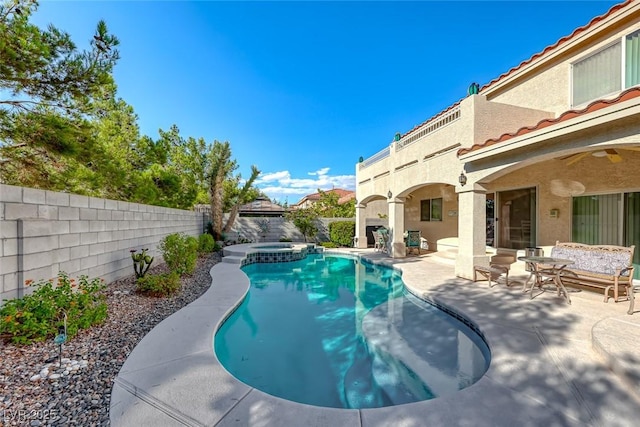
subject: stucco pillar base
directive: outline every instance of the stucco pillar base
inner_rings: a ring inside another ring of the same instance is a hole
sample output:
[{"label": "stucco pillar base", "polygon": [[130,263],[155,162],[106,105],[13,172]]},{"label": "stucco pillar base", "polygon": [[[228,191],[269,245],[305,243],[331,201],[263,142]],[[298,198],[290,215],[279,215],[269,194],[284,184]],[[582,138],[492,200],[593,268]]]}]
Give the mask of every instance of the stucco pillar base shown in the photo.
[{"label": "stucco pillar base", "polygon": [[393,198],[388,200],[388,204],[390,234],[389,236],[391,240],[390,247],[390,254],[392,258],[402,258],[406,256],[406,249],[404,241],[404,198]]},{"label": "stucco pillar base", "polygon": [[355,247],[361,249],[366,249],[368,246],[367,242],[366,229],[366,217],[365,206],[360,204],[356,204],[356,225],[355,236],[356,240],[354,246]]},{"label": "stucco pillar base", "polygon": [[488,267],[490,260],[490,255],[485,255],[467,256],[459,254],[456,259],[456,264],[455,268],[456,272],[456,276],[468,279],[473,280],[474,265],[479,265]]},{"label": "stucco pillar base", "polygon": [[486,196],[483,190],[469,186],[469,188],[462,190],[458,193],[459,206],[458,247],[458,254],[456,260],[455,270],[456,276],[471,279],[473,278],[473,270],[474,265],[488,265],[488,258],[486,250]]},{"label": "stucco pillar base", "polygon": [[391,257],[394,258],[404,258],[406,255],[406,245],[402,242],[393,242],[391,250]]}]

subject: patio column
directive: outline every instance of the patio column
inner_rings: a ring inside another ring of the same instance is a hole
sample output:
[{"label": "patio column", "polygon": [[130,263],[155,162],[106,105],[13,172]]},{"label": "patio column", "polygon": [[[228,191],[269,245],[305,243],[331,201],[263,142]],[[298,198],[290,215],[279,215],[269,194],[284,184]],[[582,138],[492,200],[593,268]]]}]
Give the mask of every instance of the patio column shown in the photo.
[{"label": "patio column", "polygon": [[406,249],[404,241],[404,233],[405,229],[404,224],[404,206],[405,198],[391,198],[388,202],[389,225],[390,229],[389,233],[391,242],[389,250],[392,258],[401,258],[406,256]]},{"label": "patio column", "polygon": [[488,265],[488,256],[486,252],[486,191],[476,186],[470,185],[468,189],[464,187],[458,194],[459,209],[458,222],[458,253],[456,259],[455,270],[456,276],[471,279],[473,278],[473,269],[474,265]]},{"label": "patio column", "polygon": [[360,248],[367,249],[366,223],[366,206],[358,203],[357,202],[355,207],[356,213],[356,221],[355,238],[357,239],[354,246]]}]

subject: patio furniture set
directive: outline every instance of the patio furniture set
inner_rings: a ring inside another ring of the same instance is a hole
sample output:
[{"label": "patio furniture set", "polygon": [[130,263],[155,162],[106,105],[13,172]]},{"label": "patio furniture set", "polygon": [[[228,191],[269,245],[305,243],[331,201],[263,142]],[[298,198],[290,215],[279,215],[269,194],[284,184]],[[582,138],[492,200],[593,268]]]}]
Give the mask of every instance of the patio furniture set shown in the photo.
[{"label": "patio furniture set", "polygon": [[[549,256],[526,256],[516,258],[527,264],[530,275],[524,283],[522,288],[523,292],[529,291],[531,299],[536,288],[544,292],[544,285],[553,284],[559,296],[563,295],[567,303],[571,303],[570,297],[565,286],[594,288],[603,290],[605,303],[609,298],[612,290],[614,302],[629,300],[630,304],[627,313],[631,315],[634,311],[634,290],[633,279],[634,267],[632,262],[635,246],[628,247],[611,245],[591,245],[569,242],[556,242]],[[474,281],[478,280],[479,275],[489,281],[490,288],[504,275],[506,286],[510,286],[509,279],[509,267],[516,260],[514,255],[498,254],[492,258],[489,266],[474,266]]]},{"label": "patio furniture set", "polygon": [[[416,250],[419,256],[425,245],[428,247],[427,241],[421,236],[421,232],[418,230],[409,230],[404,233],[404,240],[407,254]],[[388,246],[390,242],[389,230],[383,227],[381,227],[373,232],[374,238],[374,250],[381,252],[388,253]]]}]

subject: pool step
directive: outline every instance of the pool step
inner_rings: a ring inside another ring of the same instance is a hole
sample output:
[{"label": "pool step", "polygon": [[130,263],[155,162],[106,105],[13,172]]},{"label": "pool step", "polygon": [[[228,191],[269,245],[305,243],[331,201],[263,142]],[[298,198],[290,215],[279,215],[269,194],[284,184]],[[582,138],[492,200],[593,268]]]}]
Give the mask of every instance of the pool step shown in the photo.
[{"label": "pool step", "polygon": [[245,256],[245,251],[241,250],[236,250],[224,248],[223,251],[223,257],[232,256]]},{"label": "pool step", "polygon": [[244,256],[238,256],[230,255],[232,256],[226,255],[222,258],[222,262],[234,264],[241,264],[242,259],[244,259]]},{"label": "pool step", "polygon": [[455,265],[456,261],[457,254],[457,250],[453,249],[453,250],[449,249],[447,250],[443,250],[430,254],[429,257],[435,261],[450,265]]}]

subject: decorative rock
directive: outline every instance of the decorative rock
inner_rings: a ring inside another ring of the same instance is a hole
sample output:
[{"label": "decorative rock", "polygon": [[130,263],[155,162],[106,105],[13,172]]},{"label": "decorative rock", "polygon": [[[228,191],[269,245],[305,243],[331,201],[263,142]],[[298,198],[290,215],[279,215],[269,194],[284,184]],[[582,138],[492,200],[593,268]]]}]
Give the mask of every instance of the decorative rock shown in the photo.
[{"label": "decorative rock", "polygon": [[41,379],[41,376],[38,374],[37,374],[30,377],[30,381],[37,381]]},{"label": "decorative rock", "polygon": [[[51,340],[18,349],[12,344],[0,345],[0,357],[2,368],[6,366],[12,369],[0,370],[0,425],[4,425],[2,418],[3,410],[11,409],[17,411],[48,410],[51,416],[48,420],[41,419],[33,426],[61,426],[65,425],[88,426],[109,426],[109,407],[113,381],[127,357],[138,343],[155,325],[202,295],[211,285],[210,268],[222,258],[217,254],[212,254],[210,258],[198,260],[198,267],[193,276],[183,279],[183,287],[175,297],[161,299],[145,297],[135,292],[136,285],[134,276],[109,284],[106,294],[109,314],[104,324],[79,332],[75,337],[64,344],[63,354],[67,356],[60,367],[58,348]],[[148,271],[155,274],[167,272],[163,264]],[[37,375],[45,382],[28,381]],[[29,426],[35,418],[20,424],[11,424]],[[135,323],[122,322],[135,317]]]}]

